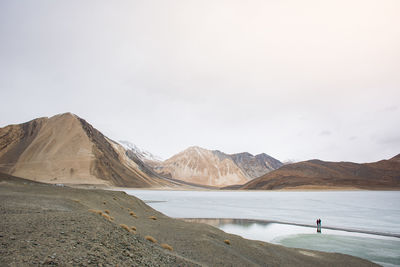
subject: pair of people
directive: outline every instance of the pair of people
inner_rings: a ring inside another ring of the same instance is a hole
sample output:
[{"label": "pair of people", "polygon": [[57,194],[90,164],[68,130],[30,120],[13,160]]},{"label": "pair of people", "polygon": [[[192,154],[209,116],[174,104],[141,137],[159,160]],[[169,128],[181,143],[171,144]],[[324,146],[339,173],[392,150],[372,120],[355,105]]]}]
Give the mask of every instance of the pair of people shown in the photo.
[{"label": "pair of people", "polygon": [[321,219],[317,219],[316,224],[317,222],[317,232],[320,233],[321,233]]}]

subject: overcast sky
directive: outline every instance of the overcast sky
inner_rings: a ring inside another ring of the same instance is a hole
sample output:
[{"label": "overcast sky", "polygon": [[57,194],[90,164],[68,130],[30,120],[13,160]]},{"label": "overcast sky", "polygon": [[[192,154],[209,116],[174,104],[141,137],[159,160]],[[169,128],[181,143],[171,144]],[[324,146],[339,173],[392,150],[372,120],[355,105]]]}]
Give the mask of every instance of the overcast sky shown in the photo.
[{"label": "overcast sky", "polygon": [[27,1],[1,0],[0,5],[0,127],[13,123],[21,123],[37,117],[50,116],[68,111],[77,114],[113,140],[128,140],[153,153],[167,158],[191,145],[220,150],[229,153],[247,151],[254,154],[264,152],[281,160],[305,160],[315,158],[334,161],[370,162],[394,156],[400,152],[400,0],[337,0],[333,1],[311,0],[226,0],[209,0],[78,1]]}]

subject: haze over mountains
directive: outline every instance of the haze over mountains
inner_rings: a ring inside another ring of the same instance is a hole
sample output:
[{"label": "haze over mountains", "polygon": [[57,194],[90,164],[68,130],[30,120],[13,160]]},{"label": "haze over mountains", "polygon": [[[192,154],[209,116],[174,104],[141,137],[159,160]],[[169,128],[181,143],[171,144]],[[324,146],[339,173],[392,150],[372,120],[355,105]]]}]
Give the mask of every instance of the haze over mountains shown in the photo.
[{"label": "haze over mountains", "polygon": [[375,189],[400,189],[400,154],[388,160],[384,160],[373,163],[358,164],[349,162],[328,162],[313,160],[284,165],[279,161],[264,153],[255,156],[248,153],[227,154],[217,150],[208,150],[194,145],[164,161],[150,153],[126,141],[115,142],[105,136],[82,118],[70,113],[66,113],[47,118],[40,118],[24,123],[0,128],[0,172],[24,178],[48,183],[81,184],[127,187],[187,188],[195,186],[228,187],[234,185],[243,189],[273,190],[278,189],[321,189],[344,188]]}]

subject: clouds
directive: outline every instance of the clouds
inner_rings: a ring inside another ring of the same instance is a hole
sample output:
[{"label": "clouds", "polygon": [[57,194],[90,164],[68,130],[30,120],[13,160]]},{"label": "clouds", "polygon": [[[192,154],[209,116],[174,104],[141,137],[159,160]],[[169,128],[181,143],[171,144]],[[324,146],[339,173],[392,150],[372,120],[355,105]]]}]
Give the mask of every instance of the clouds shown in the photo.
[{"label": "clouds", "polygon": [[321,136],[330,136],[332,133],[329,131],[325,130],[323,131],[322,131],[318,134]]},{"label": "clouds", "polygon": [[249,151],[253,153],[266,152],[283,160],[289,158],[301,159],[318,158],[333,160],[373,161],[399,153],[400,147],[395,143],[375,142],[372,136],[387,137],[396,136],[400,114],[397,103],[400,98],[400,58],[399,1],[393,1],[293,1],[285,2],[267,1],[153,1],[60,1],[54,2],[2,1],[0,9],[0,91],[7,102],[0,106],[0,124],[16,123],[39,116],[48,116],[60,112],[71,111],[85,118],[112,138],[129,140],[165,158],[190,145],[198,145],[230,152]]}]

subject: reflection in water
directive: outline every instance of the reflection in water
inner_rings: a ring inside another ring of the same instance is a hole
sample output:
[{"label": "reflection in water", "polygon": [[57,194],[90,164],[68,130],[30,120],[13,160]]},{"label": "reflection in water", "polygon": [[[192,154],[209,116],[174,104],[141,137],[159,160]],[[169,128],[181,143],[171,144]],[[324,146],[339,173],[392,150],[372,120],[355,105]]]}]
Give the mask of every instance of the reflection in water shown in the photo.
[{"label": "reflection in water", "polygon": [[342,231],[329,229],[324,229],[322,233],[317,234],[316,227],[286,224],[264,221],[241,219],[183,219],[189,222],[205,223],[218,228],[228,233],[239,235],[248,239],[258,240],[282,245],[290,247],[342,253],[364,258],[385,266],[400,266],[400,239],[396,237],[390,237],[363,233]]},{"label": "reflection in water", "polygon": [[220,228],[226,225],[235,225],[240,226],[246,228],[251,227],[253,224],[258,223],[258,224],[267,226],[267,225],[271,224],[270,222],[258,221],[254,220],[242,219],[228,219],[220,218],[222,219],[210,218],[206,218],[208,219],[202,218],[185,218],[184,221],[191,222],[202,223],[210,225],[216,227]]},{"label": "reflection in water", "polygon": [[[242,218],[243,220],[224,219],[220,220],[200,220],[201,222],[211,224],[227,232],[239,235],[249,239],[255,239],[290,246],[340,252],[366,258],[381,264],[388,265],[392,264],[400,266],[400,204],[400,191],[357,191],[319,192],[260,192],[181,191],[137,190],[126,190],[128,194],[134,195],[143,200],[154,200],[148,204],[157,210],[175,218]],[[324,222],[321,234],[317,234],[315,220],[320,217]],[[359,252],[363,248],[370,248],[366,256]],[[256,220],[245,220],[249,218]]]},{"label": "reflection in water", "polygon": [[248,219],[206,219],[192,218],[183,220],[190,222],[204,223],[218,228],[226,232],[239,235],[246,238],[255,240],[259,240],[269,242],[273,242],[273,239],[284,235],[288,235],[302,233],[306,233],[308,234],[315,233],[316,228],[308,226],[303,226],[286,224],[267,221],[263,221]]}]

